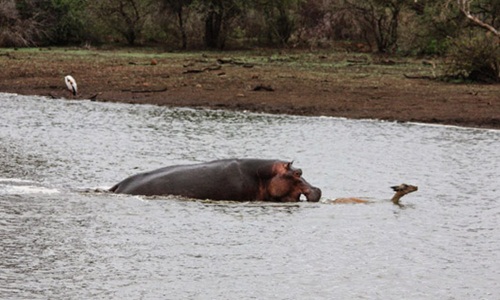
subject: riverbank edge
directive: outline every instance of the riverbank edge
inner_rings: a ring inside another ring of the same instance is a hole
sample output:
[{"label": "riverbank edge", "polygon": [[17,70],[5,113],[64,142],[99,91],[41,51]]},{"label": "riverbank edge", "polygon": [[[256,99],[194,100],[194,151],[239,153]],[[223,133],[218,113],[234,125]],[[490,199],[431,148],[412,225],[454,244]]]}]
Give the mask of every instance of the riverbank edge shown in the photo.
[{"label": "riverbank edge", "polygon": [[[204,108],[292,115],[340,117],[350,119],[370,119],[397,122],[409,122],[450,125],[477,128],[500,129],[500,85],[462,84],[447,83],[429,79],[425,74],[438,72],[436,68],[423,65],[421,61],[410,59],[395,61],[371,55],[334,53],[321,54],[304,52],[274,54],[249,52],[239,53],[156,53],[136,51],[93,51],[54,49],[26,50],[21,51],[0,49],[0,63],[4,71],[0,76],[0,92],[73,99],[89,99],[93,101],[145,104],[173,107]],[[74,97],[67,90],[62,80],[67,73],[77,78],[79,93]],[[420,74],[408,77],[407,73]],[[230,58],[220,58],[226,54]]]}]

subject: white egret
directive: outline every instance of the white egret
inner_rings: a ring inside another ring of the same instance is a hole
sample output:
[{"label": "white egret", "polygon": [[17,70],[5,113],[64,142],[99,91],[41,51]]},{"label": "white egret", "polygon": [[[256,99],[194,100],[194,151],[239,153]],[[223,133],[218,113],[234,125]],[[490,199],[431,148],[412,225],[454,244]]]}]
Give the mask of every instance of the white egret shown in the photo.
[{"label": "white egret", "polygon": [[67,87],[72,93],[75,97],[77,93],[77,84],[75,80],[71,75],[66,75],[64,79]]}]

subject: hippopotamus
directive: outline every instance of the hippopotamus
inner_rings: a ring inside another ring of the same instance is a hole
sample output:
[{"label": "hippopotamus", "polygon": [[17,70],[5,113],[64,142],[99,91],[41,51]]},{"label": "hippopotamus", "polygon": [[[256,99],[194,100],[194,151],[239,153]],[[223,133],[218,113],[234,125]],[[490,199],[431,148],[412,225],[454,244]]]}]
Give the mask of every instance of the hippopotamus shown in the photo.
[{"label": "hippopotamus", "polygon": [[321,196],[321,190],[309,184],[302,176],[302,170],[293,167],[291,162],[279,160],[249,159],[223,159],[204,163],[170,166],[147,172],[137,174],[127,178],[112,187],[110,191],[115,193],[150,196],[159,195],[176,195],[198,199],[248,201],[295,202],[299,201],[302,193],[308,201],[317,202]]}]

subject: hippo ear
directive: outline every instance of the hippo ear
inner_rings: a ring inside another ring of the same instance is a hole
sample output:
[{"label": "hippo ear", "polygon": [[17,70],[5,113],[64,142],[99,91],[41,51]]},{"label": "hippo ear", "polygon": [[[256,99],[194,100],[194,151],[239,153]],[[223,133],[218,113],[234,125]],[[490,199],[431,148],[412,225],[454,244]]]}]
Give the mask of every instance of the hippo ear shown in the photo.
[{"label": "hippo ear", "polygon": [[287,163],[284,164],[284,166],[286,170],[290,170],[292,166],[293,162],[292,160],[291,162]]}]

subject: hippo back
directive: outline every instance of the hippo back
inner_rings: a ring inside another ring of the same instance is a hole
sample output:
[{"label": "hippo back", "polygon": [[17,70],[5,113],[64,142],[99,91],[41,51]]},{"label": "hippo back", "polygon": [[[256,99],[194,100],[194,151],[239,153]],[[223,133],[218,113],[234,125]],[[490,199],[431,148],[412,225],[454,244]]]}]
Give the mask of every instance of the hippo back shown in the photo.
[{"label": "hippo back", "polygon": [[192,198],[220,200],[241,200],[245,201],[256,200],[259,190],[259,182],[263,179],[259,177],[259,170],[265,170],[267,165],[272,165],[274,161],[260,160],[240,160],[232,159],[215,161],[199,164],[170,166],[147,172],[134,175],[113,186],[110,190],[117,193],[152,196],[153,195],[179,195]]}]

